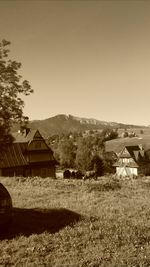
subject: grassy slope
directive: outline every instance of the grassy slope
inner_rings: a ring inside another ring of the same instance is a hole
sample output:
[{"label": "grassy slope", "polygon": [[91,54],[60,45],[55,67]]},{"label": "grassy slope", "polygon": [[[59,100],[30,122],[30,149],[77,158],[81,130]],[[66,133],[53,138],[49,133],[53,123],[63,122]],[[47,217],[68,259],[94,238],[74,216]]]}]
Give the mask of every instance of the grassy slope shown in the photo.
[{"label": "grassy slope", "polygon": [[122,150],[125,145],[136,145],[141,144],[145,150],[146,150],[150,149],[150,129],[148,128],[147,128],[144,133],[145,134],[141,134],[137,131],[135,131],[138,135],[138,137],[134,137],[130,138],[130,137],[123,138],[119,138],[115,139],[105,142],[105,145],[106,151],[113,151],[117,153],[118,153]]},{"label": "grassy slope", "polygon": [[1,178],[1,182],[5,185],[11,194],[13,200],[14,210],[14,221],[12,229],[7,237],[3,238],[0,243],[0,266],[40,266],[55,267],[68,266],[81,267],[89,266],[93,267],[104,266],[150,266],[150,178],[146,178],[117,182],[106,177],[98,181],[77,181],[42,179],[35,178],[30,180],[15,178]]}]

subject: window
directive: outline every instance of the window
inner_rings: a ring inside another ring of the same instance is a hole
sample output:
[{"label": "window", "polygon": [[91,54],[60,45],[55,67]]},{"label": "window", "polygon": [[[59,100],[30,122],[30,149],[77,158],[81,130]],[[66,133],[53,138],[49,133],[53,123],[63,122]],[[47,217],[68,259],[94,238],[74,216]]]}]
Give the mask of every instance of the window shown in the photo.
[{"label": "window", "polygon": [[128,158],[123,158],[123,162],[125,163],[129,163],[130,161],[130,159]]}]

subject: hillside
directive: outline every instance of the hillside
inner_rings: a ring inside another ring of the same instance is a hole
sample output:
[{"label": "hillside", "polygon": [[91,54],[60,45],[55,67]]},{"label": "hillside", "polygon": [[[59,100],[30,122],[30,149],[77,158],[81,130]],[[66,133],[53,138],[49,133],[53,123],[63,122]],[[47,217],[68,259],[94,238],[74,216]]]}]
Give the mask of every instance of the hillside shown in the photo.
[{"label": "hillside", "polygon": [[125,146],[133,145],[131,146],[138,145],[142,145],[142,146],[145,150],[149,150],[150,148],[150,134],[147,134],[143,135],[139,135],[138,137],[128,138],[130,137],[124,138],[119,138],[105,142],[105,148],[107,152],[112,151],[116,152],[114,153],[119,153],[124,147]]},{"label": "hillside", "polygon": [[[39,129],[44,136],[49,136],[49,135],[65,133],[72,132],[83,132],[87,130],[99,130],[103,129],[107,127],[117,128],[121,129],[122,128],[138,128],[141,126],[130,125],[119,123],[102,121],[94,119],[76,117],[71,115],[69,115],[60,114],[43,120],[38,120],[30,121],[29,126],[32,129]],[[13,127],[13,131],[19,130],[17,125]]]}]

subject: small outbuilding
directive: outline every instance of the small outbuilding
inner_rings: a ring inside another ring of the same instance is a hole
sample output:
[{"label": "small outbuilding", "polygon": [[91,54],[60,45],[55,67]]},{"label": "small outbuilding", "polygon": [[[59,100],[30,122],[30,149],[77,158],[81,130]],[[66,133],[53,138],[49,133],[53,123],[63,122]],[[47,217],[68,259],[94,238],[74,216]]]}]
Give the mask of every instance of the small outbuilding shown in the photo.
[{"label": "small outbuilding", "polygon": [[138,174],[145,174],[145,171],[147,171],[149,165],[146,159],[144,150],[143,150],[142,146],[138,145],[134,145],[136,146],[125,146],[120,153],[119,153],[117,162],[112,166],[116,167],[116,172],[117,176],[124,176],[122,177],[129,176],[138,176]]},{"label": "small outbuilding", "polygon": [[47,144],[45,140],[40,133],[39,130],[31,130],[28,128],[23,132],[19,132],[14,135],[15,141],[4,151],[0,153],[0,176],[20,176],[31,177],[35,176],[46,177],[56,177],[56,165],[57,163],[53,155],[53,151],[51,149]]}]

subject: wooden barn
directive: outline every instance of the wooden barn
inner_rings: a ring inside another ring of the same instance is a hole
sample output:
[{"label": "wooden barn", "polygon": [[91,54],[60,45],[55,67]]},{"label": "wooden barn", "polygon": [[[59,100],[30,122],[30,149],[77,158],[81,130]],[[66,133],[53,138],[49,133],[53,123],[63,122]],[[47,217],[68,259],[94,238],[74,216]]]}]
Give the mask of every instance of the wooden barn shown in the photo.
[{"label": "wooden barn", "polygon": [[55,172],[57,161],[54,159],[53,152],[51,149],[46,143],[44,139],[38,130],[34,130],[26,129],[23,133],[19,132],[14,135],[15,140],[4,152],[0,154],[0,176],[20,176],[31,177],[35,176],[44,177],[54,177],[56,176]]},{"label": "wooden barn", "polygon": [[140,145],[136,145],[134,146],[125,146],[119,154],[117,162],[112,166],[115,166],[116,168],[116,172],[117,176],[123,176],[121,177],[130,176],[138,176],[138,174],[148,174],[150,167],[149,160],[146,158],[145,153],[143,149]]}]

